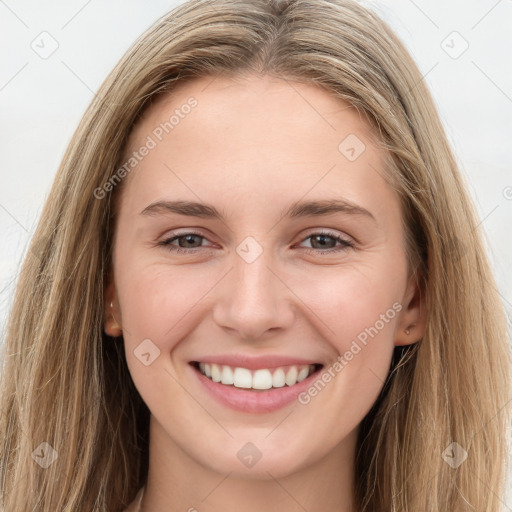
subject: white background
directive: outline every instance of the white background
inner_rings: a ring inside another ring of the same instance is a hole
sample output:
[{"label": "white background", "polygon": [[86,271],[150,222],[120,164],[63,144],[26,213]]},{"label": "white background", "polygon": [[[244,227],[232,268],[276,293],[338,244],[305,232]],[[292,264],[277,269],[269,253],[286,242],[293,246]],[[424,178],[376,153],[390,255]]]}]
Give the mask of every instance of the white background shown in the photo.
[{"label": "white background", "polygon": [[[0,329],[1,341],[19,267],[63,153],[83,113],[102,81],[134,40],[160,16],[182,2],[119,0],[24,1],[0,0]],[[482,227],[487,235],[490,254],[499,289],[510,319],[512,311],[512,241],[510,226],[512,208],[512,0],[477,0],[464,1],[389,0],[380,2],[364,2],[387,20],[406,44],[419,66],[433,94],[449,137],[477,206]],[[47,49],[58,44],[56,51],[46,59],[41,58],[31,46]],[[505,508],[512,511],[512,491]],[[468,49],[454,59],[467,43]]]}]

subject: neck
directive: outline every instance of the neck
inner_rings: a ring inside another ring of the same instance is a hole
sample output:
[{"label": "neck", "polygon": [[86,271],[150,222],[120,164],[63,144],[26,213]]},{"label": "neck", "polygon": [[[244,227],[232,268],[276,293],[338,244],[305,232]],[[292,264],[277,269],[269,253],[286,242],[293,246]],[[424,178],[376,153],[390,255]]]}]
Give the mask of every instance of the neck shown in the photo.
[{"label": "neck", "polygon": [[150,430],[150,456],[148,477],[140,511],[162,512],[172,510],[211,512],[222,510],[226,512],[259,512],[272,509],[282,512],[302,512],[306,510],[328,510],[332,512],[355,512],[353,501],[354,459],[357,429],[350,433],[339,445],[334,447],[324,456],[306,466],[298,465],[292,473],[282,473],[261,464],[259,473],[250,473],[249,477],[229,468],[224,472],[213,469],[185,451],[171,439],[159,423],[151,415]]}]

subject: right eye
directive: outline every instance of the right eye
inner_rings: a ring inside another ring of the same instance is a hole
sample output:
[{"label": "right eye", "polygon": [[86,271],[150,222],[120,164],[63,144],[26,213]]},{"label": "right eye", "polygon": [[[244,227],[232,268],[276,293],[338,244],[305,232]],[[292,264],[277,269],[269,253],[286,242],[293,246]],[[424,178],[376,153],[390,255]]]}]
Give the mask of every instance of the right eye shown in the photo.
[{"label": "right eye", "polygon": [[[195,253],[198,251],[196,250],[203,246],[201,245],[194,247],[181,246],[181,240],[185,240],[184,244],[194,244],[194,238],[197,242],[197,239],[202,239],[207,240],[204,236],[198,233],[192,232],[187,232],[182,234],[176,235],[161,241],[158,245],[164,247],[170,251],[178,253],[190,254],[191,253]],[[180,245],[176,246],[173,242],[177,241]]]}]

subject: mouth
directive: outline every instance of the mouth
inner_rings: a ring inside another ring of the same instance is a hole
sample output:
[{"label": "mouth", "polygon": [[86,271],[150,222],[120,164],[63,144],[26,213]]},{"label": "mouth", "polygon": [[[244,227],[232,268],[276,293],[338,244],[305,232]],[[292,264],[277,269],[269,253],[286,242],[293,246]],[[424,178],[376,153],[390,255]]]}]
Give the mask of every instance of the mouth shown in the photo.
[{"label": "mouth", "polygon": [[197,372],[211,381],[227,388],[237,388],[244,391],[261,392],[276,391],[282,388],[293,388],[303,381],[310,378],[314,374],[318,373],[323,367],[323,363],[311,364],[289,365],[280,366],[275,368],[262,368],[254,370],[242,367],[235,367],[225,364],[207,363],[193,360],[190,364]]}]

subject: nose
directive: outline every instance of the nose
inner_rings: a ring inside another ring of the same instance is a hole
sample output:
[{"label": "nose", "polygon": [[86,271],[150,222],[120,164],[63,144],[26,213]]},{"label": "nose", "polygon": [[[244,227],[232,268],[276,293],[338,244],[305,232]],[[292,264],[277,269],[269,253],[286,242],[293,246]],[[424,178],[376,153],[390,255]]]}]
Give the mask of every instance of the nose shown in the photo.
[{"label": "nose", "polygon": [[230,269],[220,283],[216,292],[213,317],[217,325],[244,340],[249,341],[261,340],[293,325],[295,315],[293,306],[294,294],[286,284],[285,280],[280,277],[270,250],[265,250],[252,262],[247,261],[235,251]]}]

